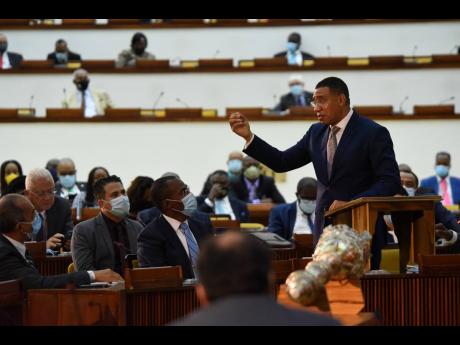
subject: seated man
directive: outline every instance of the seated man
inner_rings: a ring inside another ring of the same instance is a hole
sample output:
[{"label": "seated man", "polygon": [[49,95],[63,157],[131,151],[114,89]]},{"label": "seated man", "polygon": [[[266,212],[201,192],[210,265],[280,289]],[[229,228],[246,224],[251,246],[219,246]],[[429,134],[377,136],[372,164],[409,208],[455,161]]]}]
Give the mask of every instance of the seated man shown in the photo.
[{"label": "seated man", "polygon": [[276,233],[287,240],[291,240],[294,234],[312,234],[314,221],[314,214],[316,206],[317,182],[314,178],[306,177],[300,180],[297,185],[297,190],[296,194],[297,200],[292,203],[279,205],[273,208],[270,213],[268,228],[268,231]]},{"label": "seated man", "polygon": [[0,33],[0,70],[3,69],[8,69],[15,68],[19,67],[24,57],[20,54],[11,52],[7,52],[8,45],[8,41],[6,36],[5,35]]},{"label": "seated man", "polygon": [[183,319],[171,324],[177,326],[336,326],[341,324],[330,317],[318,314],[285,307],[278,303],[273,295],[273,273],[271,265],[271,253],[265,243],[251,236],[246,236],[236,232],[230,231],[220,236],[212,238],[205,242],[200,253],[198,263],[198,269],[200,280],[196,288],[196,293],[202,308]]},{"label": "seated man", "polygon": [[117,60],[115,64],[117,68],[126,67],[132,67],[136,65],[136,60],[154,60],[155,56],[145,50],[147,46],[147,40],[146,36],[142,33],[138,32],[132,37],[131,44],[131,49],[127,50],[123,50],[119,55]]},{"label": "seated man", "polygon": [[137,250],[137,237],[142,229],[142,225],[138,222],[128,218],[130,204],[122,183],[119,177],[113,175],[96,181],[94,188],[94,193],[101,211],[99,215],[91,219],[81,222],[75,226],[71,243],[73,261],[77,271],[109,268],[123,275],[124,259],[127,254],[135,254]]},{"label": "seated man", "polygon": [[294,32],[288,36],[287,45],[287,50],[276,54],[274,57],[286,57],[289,65],[296,65],[300,66],[303,64],[303,60],[313,59],[314,58],[311,54],[304,52],[300,50],[301,40],[301,34]]},{"label": "seated man", "polygon": [[25,197],[18,194],[11,194],[4,196],[0,200],[0,281],[4,281],[16,279],[22,279],[22,285],[25,290],[29,289],[52,288],[64,288],[70,284],[74,284],[78,286],[95,282],[111,282],[124,280],[118,274],[108,269],[106,270],[76,272],[65,274],[50,276],[42,276],[36,268],[32,258],[26,249],[24,242],[28,240],[33,230],[32,226],[36,213],[33,204]]},{"label": "seated man", "polygon": [[57,250],[62,248],[69,250],[69,243],[72,233],[73,225],[70,206],[67,200],[55,195],[55,185],[52,177],[49,171],[43,168],[38,168],[30,171],[26,178],[24,195],[30,200],[38,213],[33,224],[33,232],[32,239],[36,241],[46,241],[46,247],[50,250]]},{"label": "seated man", "polygon": [[75,197],[82,192],[86,190],[86,184],[83,182],[76,182],[76,169],[75,164],[72,159],[68,158],[64,158],[59,161],[57,168],[57,175],[59,180],[56,184],[56,193],[61,197],[68,200],[71,206]]},{"label": "seated man", "polygon": [[72,52],[68,49],[67,43],[64,39],[60,39],[56,41],[55,46],[55,51],[47,55],[47,60],[52,60],[55,65],[64,65],[71,61],[81,61],[81,57],[79,54]]},{"label": "seated man", "polygon": [[228,214],[232,220],[239,220],[242,222],[249,222],[249,213],[246,204],[230,195],[229,194],[229,190],[230,184],[227,172],[222,170],[218,170],[211,174],[211,179],[210,179],[212,186],[210,191],[206,198],[200,197],[198,201],[199,205],[198,209],[203,212],[214,214]]},{"label": "seated man", "polygon": [[301,75],[292,75],[289,79],[289,84],[290,92],[282,96],[279,103],[275,106],[274,111],[285,111],[292,107],[297,106],[309,106],[312,99],[313,94],[309,92],[304,90],[304,83],[303,79]]},{"label": "seated man", "polygon": [[260,162],[248,156],[243,159],[243,174],[238,181],[231,183],[230,192],[241,201],[248,203],[285,203],[285,200],[276,187],[274,179],[271,177],[263,175],[260,166]]},{"label": "seated man", "polygon": [[168,176],[157,179],[152,186],[152,200],[162,214],[149,223],[140,234],[138,238],[138,247],[137,256],[141,267],[181,266],[184,279],[196,278],[196,265],[201,241],[213,233],[213,229],[191,217],[197,207],[196,199],[185,184],[179,179],[173,176]]},{"label": "seated man", "polygon": [[63,100],[62,105],[65,108],[79,108],[83,109],[85,118],[90,118],[99,115],[104,115],[107,108],[113,108],[114,106],[109,96],[106,92],[95,90],[89,88],[90,79],[87,71],[83,69],[77,69],[73,74],[74,79],[73,81],[77,90],[67,98]]}]

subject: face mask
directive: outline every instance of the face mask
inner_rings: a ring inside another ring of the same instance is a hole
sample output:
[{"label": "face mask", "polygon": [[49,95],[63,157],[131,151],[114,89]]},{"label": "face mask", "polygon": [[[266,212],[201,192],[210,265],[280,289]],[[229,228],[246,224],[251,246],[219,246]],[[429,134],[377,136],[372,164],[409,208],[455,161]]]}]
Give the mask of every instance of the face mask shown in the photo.
[{"label": "face mask", "polygon": [[303,86],[299,84],[295,84],[290,87],[290,90],[293,95],[298,96],[302,94],[303,92]]},{"label": "face mask", "polygon": [[74,175],[63,175],[58,177],[61,184],[64,188],[69,189],[73,187],[75,185],[76,181],[76,176]]},{"label": "face mask", "polygon": [[298,46],[298,44],[293,42],[288,42],[287,45],[287,50],[292,53],[293,53],[297,50]]},{"label": "face mask", "polygon": [[258,178],[261,174],[261,172],[259,168],[255,166],[249,166],[244,172],[244,176],[250,180],[254,180]]},{"label": "face mask", "polygon": [[316,202],[315,200],[303,199],[299,199],[299,207],[302,211],[303,213],[308,214],[312,214],[315,210],[316,206]]},{"label": "face mask", "polygon": [[184,206],[184,209],[181,211],[180,212],[184,214],[186,217],[190,217],[194,214],[197,209],[197,201],[195,197],[192,193],[190,193],[181,200]]},{"label": "face mask", "polygon": [[85,91],[88,87],[89,83],[89,80],[85,79],[86,80],[82,80],[76,83],[75,83],[77,87],[77,89],[81,91]]},{"label": "face mask", "polygon": [[6,43],[0,43],[0,54],[2,54],[7,50],[8,44]]},{"label": "face mask", "polygon": [[60,63],[64,63],[67,62],[68,57],[67,54],[68,53],[64,53],[56,52],[56,58]]},{"label": "face mask", "polygon": [[437,165],[435,169],[437,175],[441,178],[446,178],[444,177],[448,176],[449,171],[449,167],[444,165]]},{"label": "face mask", "polygon": [[415,196],[415,188],[411,187],[409,187],[403,186],[404,190],[405,189],[409,196]]},{"label": "face mask", "polygon": [[110,211],[112,214],[120,218],[125,218],[129,213],[130,205],[129,198],[125,195],[120,195],[120,196],[109,201],[112,207]]},{"label": "face mask", "polygon": [[241,172],[242,168],[242,161],[237,159],[233,159],[228,162],[228,169],[230,172],[237,173]]},{"label": "face mask", "polygon": [[145,50],[145,48],[135,48],[132,50],[136,53],[135,54],[139,56],[143,54]]},{"label": "face mask", "polygon": [[19,177],[19,175],[15,173],[11,173],[7,175],[6,174],[5,179],[6,183],[9,184],[15,179],[18,177]]}]

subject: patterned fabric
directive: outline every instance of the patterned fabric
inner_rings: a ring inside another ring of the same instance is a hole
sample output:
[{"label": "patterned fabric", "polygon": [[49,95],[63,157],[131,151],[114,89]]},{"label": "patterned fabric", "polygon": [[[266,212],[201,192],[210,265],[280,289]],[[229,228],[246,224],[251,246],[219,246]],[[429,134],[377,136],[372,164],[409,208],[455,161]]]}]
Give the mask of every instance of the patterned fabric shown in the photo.
[{"label": "patterned fabric", "polygon": [[185,235],[189,252],[190,262],[191,260],[193,270],[195,274],[195,277],[197,277],[196,269],[199,251],[199,248],[197,243],[193,236],[193,235],[188,224],[184,222],[180,226],[181,231]]},{"label": "patterned fabric", "polygon": [[328,175],[330,178],[334,158],[337,147],[337,140],[336,136],[337,132],[341,129],[337,126],[333,126],[330,132],[330,134],[327,145],[327,167]]}]

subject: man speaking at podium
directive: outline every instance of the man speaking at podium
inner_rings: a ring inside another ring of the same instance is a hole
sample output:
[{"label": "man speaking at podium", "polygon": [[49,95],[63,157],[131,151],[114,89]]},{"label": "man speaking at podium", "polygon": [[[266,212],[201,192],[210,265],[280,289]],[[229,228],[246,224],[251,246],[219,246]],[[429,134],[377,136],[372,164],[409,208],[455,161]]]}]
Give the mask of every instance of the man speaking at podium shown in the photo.
[{"label": "man speaking at podium", "polygon": [[[324,214],[326,210],[333,210],[353,199],[364,197],[395,195],[401,189],[398,166],[396,162],[391,138],[387,129],[369,119],[362,117],[350,108],[350,100],[348,88],[344,81],[336,77],[328,77],[317,84],[314,91],[312,104],[319,121],[311,126],[303,138],[290,148],[284,151],[279,151],[252,133],[247,118],[240,113],[231,114],[229,122],[233,131],[246,140],[244,152],[258,160],[277,172],[284,172],[296,169],[312,162],[314,167],[318,182],[314,228],[313,233],[315,245],[325,225]],[[374,235],[373,246],[376,239]]]}]

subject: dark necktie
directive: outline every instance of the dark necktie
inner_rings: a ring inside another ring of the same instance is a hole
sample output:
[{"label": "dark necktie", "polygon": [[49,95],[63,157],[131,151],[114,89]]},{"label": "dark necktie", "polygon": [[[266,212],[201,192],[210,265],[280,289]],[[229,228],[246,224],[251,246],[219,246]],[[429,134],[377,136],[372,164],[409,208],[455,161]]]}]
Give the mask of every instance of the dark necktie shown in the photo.
[{"label": "dark necktie", "polygon": [[341,129],[337,126],[333,126],[330,132],[329,138],[327,144],[327,168],[328,176],[330,179],[332,168],[333,162],[335,154],[337,147],[337,140],[336,136],[337,132]]},{"label": "dark necktie", "polygon": [[186,238],[187,244],[189,251],[189,255],[195,277],[197,277],[196,269],[199,251],[199,249],[198,245],[191,232],[191,230],[187,223],[183,223],[180,225],[180,229],[185,236]]},{"label": "dark necktie", "polygon": [[25,254],[25,258],[28,264],[34,268],[36,268],[33,259],[28,250],[26,250]]},{"label": "dark necktie", "polygon": [[311,218],[311,214],[308,214],[307,217],[308,223],[312,232],[313,232],[313,229],[314,225]]},{"label": "dark necktie", "polygon": [[81,98],[82,96],[81,107],[84,114],[86,107],[85,92],[86,91],[82,91]]}]

